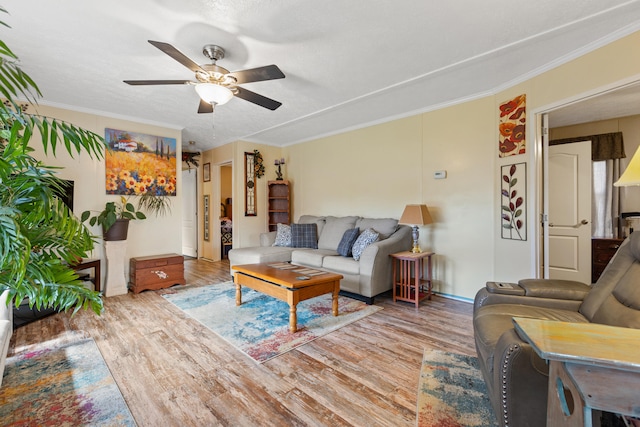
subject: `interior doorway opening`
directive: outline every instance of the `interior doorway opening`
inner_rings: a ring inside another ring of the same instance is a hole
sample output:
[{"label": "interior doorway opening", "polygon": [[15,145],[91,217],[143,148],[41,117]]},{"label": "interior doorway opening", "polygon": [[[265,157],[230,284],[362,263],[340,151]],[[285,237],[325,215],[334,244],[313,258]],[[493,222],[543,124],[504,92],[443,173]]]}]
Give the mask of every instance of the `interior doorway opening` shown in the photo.
[{"label": "interior doorway opening", "polygon": [[231,163],[227,163],[220,165],[220,186],[219,193],[221,198],[220,203],[220,259],[227,259],[229,250],[233,247],[233,168]]}]

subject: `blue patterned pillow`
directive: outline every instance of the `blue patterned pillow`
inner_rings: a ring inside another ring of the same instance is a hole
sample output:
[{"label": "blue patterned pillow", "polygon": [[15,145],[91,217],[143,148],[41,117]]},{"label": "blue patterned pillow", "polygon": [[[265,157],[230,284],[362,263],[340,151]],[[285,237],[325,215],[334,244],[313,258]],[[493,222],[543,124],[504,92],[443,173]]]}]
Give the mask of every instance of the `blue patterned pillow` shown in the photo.
[{"label": "blue patterned pillow", "polygon": [[338,246],[337,251],[341,256],[348,257],[352,256],[352,247],[354,243],[358,237],[359,233],[359,228],[355,228],[349,229],[345,231],[340,242]]},{"label": "blue patterned pillow", "polygon": [[354,260],[358,261],[361,255],[365,248],[377,240],[378,240],[379,234],[373,228],[368,228],[363,231],[354,243],[352,248],[352,252]]},{"label": "blue patterned pillow", "polygon": [[317,242],[318,244],[317,226],[315,223],[309,224],[297,224],[293,223],[295,224],[291,224],[292,244],[291,246],[297,248],[308,248],[317,249],[318,247]]},{"label": "blue patterned pillow", "polygon": [[276,237],[273,246],[290,247],[292,246],[292,242],[291,227],[286,224],[278,223],[277,228]]}]

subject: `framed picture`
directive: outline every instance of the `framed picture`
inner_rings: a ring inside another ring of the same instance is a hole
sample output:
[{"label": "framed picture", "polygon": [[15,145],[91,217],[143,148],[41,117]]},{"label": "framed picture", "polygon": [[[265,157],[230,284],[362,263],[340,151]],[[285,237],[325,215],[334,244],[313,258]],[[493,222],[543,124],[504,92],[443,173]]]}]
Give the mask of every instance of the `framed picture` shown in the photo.
[{"label": "framed picture", "polygon": [[204,241],[209,241],[210,226],[209,222],[210,210],[210,196],[208,195],[204,195],[203,198],[204,216],[203,214],[204,219],[203,228],[203,235]]},{"label": "framed picture", "polygon": [[526,95],[522,94],[514,98],[499,105],[499,158],[526,153]]},{"label": "framed picture", "polygon": [[245,216],[257,216],[256,205],[256,160],[255,153],[245,152]]},{"label": "framed picture", "polygon": [[205,182],[209,182],[211,179],[211,170],[210,163],[204,163],[203,166],[203,181]]},{"label": "framed picture", "polygon": [[158,196],[176,196],[176,139],[116,129],[105,128],[105,140],[110,149],[105,152],[106,194],[115,195],[135,195],[152,194]]},{"label": "framed picture", "polygon": [[506,165],[501,166],[501,237],[504,239],[519,240],[523,241],[527,240],[526,199],[526,163],[520,163],[516,164]]}]

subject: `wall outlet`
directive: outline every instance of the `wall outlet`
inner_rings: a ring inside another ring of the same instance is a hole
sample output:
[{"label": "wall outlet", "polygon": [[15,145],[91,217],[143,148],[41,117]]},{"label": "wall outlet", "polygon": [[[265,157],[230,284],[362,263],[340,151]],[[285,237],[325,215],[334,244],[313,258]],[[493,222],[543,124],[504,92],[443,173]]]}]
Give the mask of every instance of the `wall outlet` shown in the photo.
[{"label": "wall outlet", "polygon": [[447,173],[446,170],[442,170],[440,171],[436,171],[434,174],[434,179],[444,179],[447,177]]}]

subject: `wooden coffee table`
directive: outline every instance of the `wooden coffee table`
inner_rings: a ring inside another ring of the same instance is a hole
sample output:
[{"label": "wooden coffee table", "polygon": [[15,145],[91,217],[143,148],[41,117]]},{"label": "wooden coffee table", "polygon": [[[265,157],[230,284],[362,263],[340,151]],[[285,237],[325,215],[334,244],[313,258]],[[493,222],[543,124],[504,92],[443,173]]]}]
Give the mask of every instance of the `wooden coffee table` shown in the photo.
[{"label": "wooden coffee table", "polygon": [[263,263],[257,264],[235,265],[231,267],[234,271],[234,282],[236,286],[236,306],[241,305],[241,287],[245,286],[288,303],[290,308],[289,328],[292,333],[297,331],[297,320],[296,307],[299,302],[332,292],[332,311],[334,316],[338,316],[338,297],[342,275],[285,263]]}]

